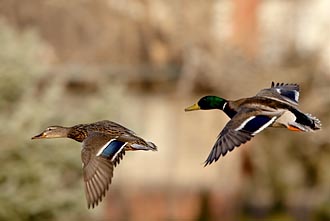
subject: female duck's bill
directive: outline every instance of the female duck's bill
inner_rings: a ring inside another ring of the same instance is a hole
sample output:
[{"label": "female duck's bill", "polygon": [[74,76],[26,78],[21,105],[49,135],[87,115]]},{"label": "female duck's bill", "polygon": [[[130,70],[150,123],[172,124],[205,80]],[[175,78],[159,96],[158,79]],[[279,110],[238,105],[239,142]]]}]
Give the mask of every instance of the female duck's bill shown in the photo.
[{"label": "female duck's bill", "polygon": [[59,126],[51,126],[47,128],[44,131],[37,135],[31,138],[32,139],[42,139],[59,138],[63,138],[67,137],[67,136],[69,132],[70,128]]}]

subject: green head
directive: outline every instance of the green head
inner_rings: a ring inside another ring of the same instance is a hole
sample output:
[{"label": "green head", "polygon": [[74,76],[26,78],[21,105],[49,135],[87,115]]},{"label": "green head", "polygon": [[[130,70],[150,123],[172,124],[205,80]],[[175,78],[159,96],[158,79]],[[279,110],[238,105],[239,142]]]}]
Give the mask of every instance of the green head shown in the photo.
[{"label": "green head", "polygon": [[195,104],[189,107],[185,108],[185,111],[202,110],[218,109],[223,110],[224,107],[227,102],[228,101],[224,99],[216,96],[207,96],[203,97]]}]

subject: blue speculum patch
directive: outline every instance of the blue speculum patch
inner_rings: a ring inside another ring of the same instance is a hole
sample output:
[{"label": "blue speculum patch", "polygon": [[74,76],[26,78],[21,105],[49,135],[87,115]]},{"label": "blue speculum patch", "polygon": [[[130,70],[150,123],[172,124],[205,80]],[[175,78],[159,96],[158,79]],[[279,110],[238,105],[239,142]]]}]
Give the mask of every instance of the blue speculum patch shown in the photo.
[{"label": "blue speculum patch", "polygon": [[296,98],[296,94],[295,91],[281,90],[280,89],[280,93],[281,95],[286,97],[296,102],[297,102]]},{"label": "blue speculum patch", "polygon": [[253,133],[259,129],[264,125],[271,120],[271,118],[261,115],[259,115],[257,116],[248,122],[246,124],[241,130],[244,130]]},{"label": "blue speculum patch", "polygon": [[105,148],[101,154],[101,156],[109,158],[112,158],[121,148],[121,147],[126,143],[121,141],[115,140],[114,140],[110,142],[106,148]]}]

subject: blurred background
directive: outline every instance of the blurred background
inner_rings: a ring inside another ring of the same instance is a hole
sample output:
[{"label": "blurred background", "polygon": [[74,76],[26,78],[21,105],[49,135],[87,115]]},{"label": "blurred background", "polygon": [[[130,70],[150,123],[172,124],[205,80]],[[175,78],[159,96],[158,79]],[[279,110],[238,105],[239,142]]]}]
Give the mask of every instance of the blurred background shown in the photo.
[{"label": "blurred background", "polygon": [[[278,220],[285,221],[330,220],[330,145],[329,141],[330,101],[330,2],[326,0],[293,0],[289,1],[267,0],[225,0],[195,1],[131,0],[120,1],[110,0],[29,0],[0,0],[0,174],[0,220],[25,221],[54,220],[139,220],[143,221],[166,220]],[[323,129],[314,133],[295,133],[281,129],[268,129],[214,164],[204,168],[203,163],[221,130],[229,119],[220,111],[183,112],[184,108],[194,103],[203,95],[212,94],[231,99],[253,96],[261,89],[269,87],[272,81],[301,84],[300,109],[317,117],[322,121]],[[111,187],[101,205],[93,210],[87,210],[81,174],[80,143],[67,139],[30,141],[30,138],[51,125],[70,126],[81,123],[89,123],[107,119],[123,124],[159,147],[159,152],[130,152],[116,169]]]}]

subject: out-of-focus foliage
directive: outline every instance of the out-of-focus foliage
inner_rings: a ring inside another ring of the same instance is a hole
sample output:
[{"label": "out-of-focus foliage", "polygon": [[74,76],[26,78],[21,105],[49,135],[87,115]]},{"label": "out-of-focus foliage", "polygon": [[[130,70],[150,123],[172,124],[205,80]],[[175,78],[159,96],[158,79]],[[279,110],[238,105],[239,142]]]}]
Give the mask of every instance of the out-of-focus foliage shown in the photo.
[{"label": "out-of-focus foliage", "polygon": [[27,31],[22,34],[6,25],[0,19],[0,97],[0,110],[5,110],[10,111],[12,107],[16,104],[22,96],[31,86],[45,70],[44,64],[42,62],[38,62],[42,55],[42,46],[40,43],[40,38],[32,31]]},{"label": "out-of-focus foliage", "polygon": [[[52,220],[77,219],[84,216],[81,209],[86,206],[83,202],[78,200],[75,196],[79,195],[83,197],[80,175],[79,148],[69,148],[64,152],[53,143],[46,144],[31,143],[29,139],[36,130],[33,121],[46,119],[47,115],[39,114],[43,110],[37,106],[42,102],[37,95],[35,90],[38,86],[39,78],[48,68],[45,57],[45,46],[35,32],[31,31],[20,33],[2,23],[0,23],[0,112],[1,116],[0,137],[1,141],[0,158],[1,165],[0,176],[0,220]],[[76,190],[80,194],[73,194]]]}]

